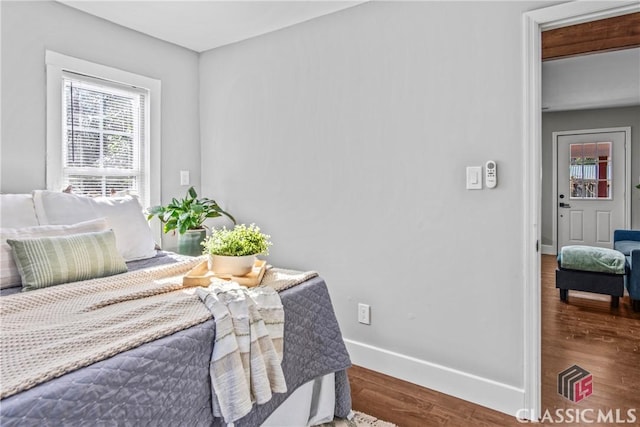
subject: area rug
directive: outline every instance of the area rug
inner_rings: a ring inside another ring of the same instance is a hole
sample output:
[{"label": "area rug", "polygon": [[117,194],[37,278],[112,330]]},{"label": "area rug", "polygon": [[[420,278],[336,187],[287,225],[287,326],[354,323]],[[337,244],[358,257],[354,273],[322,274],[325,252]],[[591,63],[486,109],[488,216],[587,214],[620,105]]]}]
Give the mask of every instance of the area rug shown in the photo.
[{"label": "area rug", "polygon": [[397,427],[395,424],[380,420],[370,415],[360,412],[354,411],[355,416],[352,420],[342,419],[335,418],[333,422],[323,424],[316,427]]}]

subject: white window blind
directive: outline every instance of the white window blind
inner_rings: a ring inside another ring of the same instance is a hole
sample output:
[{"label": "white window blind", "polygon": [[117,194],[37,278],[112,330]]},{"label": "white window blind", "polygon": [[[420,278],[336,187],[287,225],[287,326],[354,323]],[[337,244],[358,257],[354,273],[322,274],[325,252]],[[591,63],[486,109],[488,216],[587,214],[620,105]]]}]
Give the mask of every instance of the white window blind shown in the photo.
[{"label": "white window blind", "polygon": [[67,72],[63,72],[62,121],[62,182],[64,187],[71,185],[74,193],[92,196],[108,196],[130,194],[138,195],[142,201],[147,200],[147,189],[145,165],[145,122],[147,114],[146,99],[148,95],[146,90]]}]

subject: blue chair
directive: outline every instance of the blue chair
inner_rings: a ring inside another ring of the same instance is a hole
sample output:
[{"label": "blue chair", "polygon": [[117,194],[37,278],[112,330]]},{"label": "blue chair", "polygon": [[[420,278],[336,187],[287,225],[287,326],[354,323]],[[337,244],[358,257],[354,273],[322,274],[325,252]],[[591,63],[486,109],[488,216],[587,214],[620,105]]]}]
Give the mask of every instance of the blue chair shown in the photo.
[{"label": "blue chair", "polygon": [[625,255],[627,272],[625,279],[626,287],[631,299],[632,307],[634,311],[640,311],[640,230],[614,230],[614,249],[620,251]]}]

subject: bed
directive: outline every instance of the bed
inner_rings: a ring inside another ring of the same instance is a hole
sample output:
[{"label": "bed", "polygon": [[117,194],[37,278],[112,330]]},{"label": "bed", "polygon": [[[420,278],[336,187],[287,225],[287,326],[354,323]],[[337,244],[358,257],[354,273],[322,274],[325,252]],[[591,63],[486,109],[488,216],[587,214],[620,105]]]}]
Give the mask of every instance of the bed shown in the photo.
[{"label": "bed", "polygon": [[[135,347],[15,392],[5,393],[0,401],[0,424],[4,426],[55,425],[176,425],[211,426],[225,425],[223,419],[213,416],[211,383],[209,369],[215,337],[215,322],[210,317],[197,324],[147,342]],[[348,417],[351,412],[350,390],[346,371],[350,362],[332,306],[326,283],[317,275],[279,293],[285,314],[282,368],[287,386],[287,393],[277,393],[266,403],[253,406],[249,414],[234,422],[235,426],[293,426],[312,425],[328,421],[328,417]],[[152,271],[169,265],[189,262],[185,258],[171,253],[159,251],[154,257],[126,262],[129,272],[112,276],[113,280],[141,271]],[[45,299],[50,294],[78,284],[70,283],[23,293],[20,287],[5,288],[0,291],[0,307],[16,305],[26,294],[37,295]],[[3,360],[12,357],[9,350],[2,353]]]}]

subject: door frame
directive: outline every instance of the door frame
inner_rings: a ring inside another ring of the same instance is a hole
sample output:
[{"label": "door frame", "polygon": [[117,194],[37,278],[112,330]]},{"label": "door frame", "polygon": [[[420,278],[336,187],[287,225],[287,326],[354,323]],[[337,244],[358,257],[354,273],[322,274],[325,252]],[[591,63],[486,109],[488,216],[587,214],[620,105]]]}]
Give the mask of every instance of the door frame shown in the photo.
[{"label": "door frame", "polygon": [[558,205],[557,201],[558,193],[557,189],[558,177],[558,161],[557,156],[558,140],[558,136],[602,133],[621,132],[625,133],[624,144],[625,159],[624,208],[624,228],[629,230],[631,223],[631,191],[628,191],[631,187],[631,127],[613,127],[609,128],[590,129],[567,131],[562,131],[552,132],[552,158],[552,224],[552,235],[554,240],[552,246],[554,250],[554,254],[558,254],[558,242],[559,242],[557,225]]},{"label": "door frame", "polygon": [[523,226],[523,342],[523,409],[526,418],[537,421],[541,416],[541,303],[540,254],[539,250],[541,235],[540,227],[541,209],[541,85],[541,31],[640,11],[640,3],[636,1],[591,2],[583,1],[565,3],[523,13],[523,122],[522,126],[523,156],[522,160],[523,196],[522,200],[524,217]]}]

